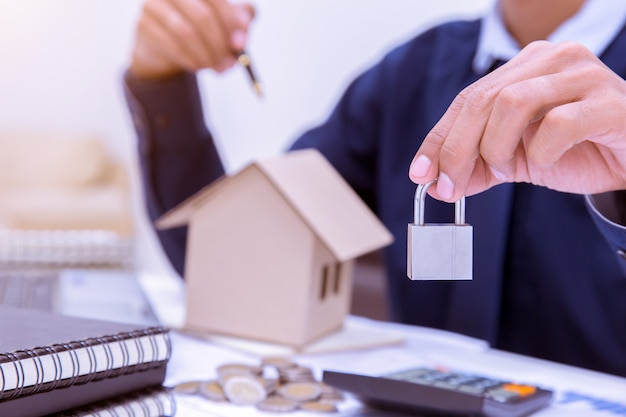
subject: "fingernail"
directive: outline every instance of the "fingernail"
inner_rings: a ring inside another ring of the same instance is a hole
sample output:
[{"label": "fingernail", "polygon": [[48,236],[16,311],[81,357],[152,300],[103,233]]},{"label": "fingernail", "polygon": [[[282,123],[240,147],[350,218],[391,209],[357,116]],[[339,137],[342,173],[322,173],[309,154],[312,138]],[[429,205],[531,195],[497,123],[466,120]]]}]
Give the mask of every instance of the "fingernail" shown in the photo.
[{"label": "fingernail", "polygon": [[440,173],[437,182],[437,194],[443,199],[448,200],[452,197],[454,190],[454,185],[450,178],[444,173]]},{"label": "fingernail", "polygon": [[232,45],[235,50],[243,50],[245,46],[246,40],[246,33],[241,30],[237,30],[232,33],[231,38]]},{"label": "fingernail", "polygon": [[427,174],[430,169],[431,165],[431,160],[425,155],[419,155],[413,162],[410,168],[409,173],[411,177],[423,177]]},{"label": "fingernail", "polygon": [[497,170],[492,167],[490,167],[490,170],[493,175],[499,180],[501,181],[505,181],[506,180],[506,176],[504,173]]}]

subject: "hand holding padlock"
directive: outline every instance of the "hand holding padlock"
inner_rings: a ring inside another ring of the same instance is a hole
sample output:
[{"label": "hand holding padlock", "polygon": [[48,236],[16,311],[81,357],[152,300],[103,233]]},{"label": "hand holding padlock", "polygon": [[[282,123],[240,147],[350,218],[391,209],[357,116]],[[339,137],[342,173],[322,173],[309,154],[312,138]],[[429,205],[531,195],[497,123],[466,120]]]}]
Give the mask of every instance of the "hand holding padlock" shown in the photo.
[{"label": "hand holding padlock", "polygon": [[426,184],[419,184],[415,193],[414,212],[414,223],[408,224],[407,255],[407,276],[412,280],[471,280],[473,275],[473,229],[471,225],[465,223],[465,196],[455,203],[455,224],[424,224],[424,208],[428,188],[437,181],[436,179]]}]

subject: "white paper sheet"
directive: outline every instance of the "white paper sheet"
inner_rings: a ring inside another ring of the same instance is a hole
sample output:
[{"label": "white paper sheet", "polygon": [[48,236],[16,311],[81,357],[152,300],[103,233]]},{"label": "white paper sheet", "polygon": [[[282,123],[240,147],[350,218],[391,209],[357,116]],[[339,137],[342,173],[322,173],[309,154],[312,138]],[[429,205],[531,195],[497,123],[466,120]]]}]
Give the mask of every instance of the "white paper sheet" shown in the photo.
[{"label": "white paper sheet", "polygon": [[[396,325],[357,318],[349,318],[358,321],[360,325],[381,326],[403,332],[407,342],[399,345],[324,354],[297,355],[293,358],[300,364],[314,367],[318,379],[325,368],[374,375],[378,375],[415,366],[445,366],[453,369],[477,373],[489,376],[543,385],[556,391],[555,400],[553,405],[532,415],[539,417],[605,417],[626,416],[626,379],[490,349],[485,342],[450,333],[416,327]],[[174,355],[168,368],[167,385],[190,380],[216,378],[215,370],[219,365],[232,362],[260,364],[259,356],[244,353],[179,333],[173,333]],[[193,396],[181,397],[178,417],[215,416],[267,417],[267,413],[259,412],[253,407],[218,404]],[[362,408],[359,402],[350,398],[341,404],[339,417],[352,415]],[[288,414],[294,417],[307,416],[311,413],[298,412]]]}]

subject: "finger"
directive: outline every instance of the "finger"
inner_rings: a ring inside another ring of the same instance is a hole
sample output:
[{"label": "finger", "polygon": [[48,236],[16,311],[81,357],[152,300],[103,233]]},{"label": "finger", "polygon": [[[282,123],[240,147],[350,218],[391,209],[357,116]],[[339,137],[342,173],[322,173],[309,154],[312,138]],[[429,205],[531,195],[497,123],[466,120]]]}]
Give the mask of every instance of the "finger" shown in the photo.
[{"label": "finger", "polygon": [[198,0],[172,0],[180,12],[185,15],[186,19],[193,28],[194,38],[189,40],[202,54],[202,67],[207,67],[220,71],[233,64],[235,60],[234,53],[231,46],[230,33],[223,21],[227,18],[222,13],[232,13],[232,7],[223,8],[223,11],[213,6],[216,2],[222,3],[221,0],[212,1]]},{"label": "finger", "polygon": [[498,94],[498,87],[488,80],[478,85],[474,85],[466,89],[458,96],[461,106],[459,113],[440,148],[438,158],[438,167],[439,171],[436,192],[443,201],[455,201],[461,198],[469,182],[479,155],[479,147],[491,110],[492,104]]},{"label": "finger", "polygon": [[210,3],[222,18],[221,22],[224,30],[230,34],[230,48],[236,53],[241,53],[244,49],[249,27],[256,14],[255,8],[250,3],[244,3],[232,5],[222,0],[214,0]]},{"label": "finger", "polygon": [[[451,104],[442,117],[431,130],[427,135],[413,159],[409,168],[409,176],[412,181],[418,184],[425,184],[435,179],[438,174],[438,166],[432,162],[438,159],[440,149],[448,134],[455,122],[462,107],[462,103],[461,99],[457,97]],[[429,192],[434,190],[435,187],[430,187]]]},{"label": "finger", "polygon": [[530,124],[542,118],[553,108],[582,99],[591,87],[583,83],[595,74],[594,68],[586,68],[582,70],[570,71],[533,78],[506,86],[497,94],[480,146],[480,155],[490,169],[490,173],[499,181],[526,181],[526,165],[524,159],[525,153],[521,149],[521,139]]},{"label": "finger", "polygon": [[184,41],[190,42],[190,46],[196,49],[199,57],[201,57],[202,62],[201,66],[211,68],[215,67],[223,58],[224,54],[220,54],[220,48],[224,47],[219,44],[224,42],[220,27],[219,21],[220,17],[216,15],[213,9],[204,0],[170,0],[180,13],[184,15],[186,20],[192,29],[193,37]]},{"label": "finger", "polygon": [[[455,106],[462,110],[451,114],[447,113],[426,138],[415,159],[416,164],[421,160],[428,160],[435,168],[430,168],[427,175],[435,177],[439,173],[437,192],[444,200],[451,201],[458,199],[463,195],[472,175],[478,175],[471,179],[472,187],[476,188],[479,180],[483,181],[482,187],[486,189],[493,185],[493,176],[489,174],[486,165],[477,163],[480,142],[486,128],[495,99],[501,90],[508,85],[542,75],[555,73],[571,64],[574,59],[585,61],[596,58],[585,48],[575,44],[564,44],[554,45],[547,42],[535,42],[527,47],[511,61],[468,87],[455,99]],[[443,130],[436,130],[443,126]]]},{"label": "finger", "polygon": [[238,54],[244,51],[250,23],[256,15],[256,11],[251,4],[244,3],[235,6],[239,22],[239,23],[244,22],[246,26],[233,26],[236,28],[231,35],[231,43],[233,48]]},{"label": "finger", "polygon": [[[624,109],[623,104],[618,112],[596,106],[586,99],[554,108],[542,119],[536,123],[537,127],[535,132],[527,142],[527,163],[529,174],[529,182],[566,192],[591,194],[624,188],[626,150],[623,141],[624,133],[613,128],[622,129]],[[609,104],[604,95],[601,105]]]},{"label": "finger", "polygon": [[[168,37],[175,45],[171,52],[164,52],[169,54],[181,51],[183,56],[192,63],[192,67],[186,69],[193,70],[201,68],[206,59],[206,53],[198,42],[194,27],[182,13],[167,0],[156,0],[146,3],[145,13],[153,18],[156,25],[151,27],[154,33],[166,32]],[[170,42],[167,46],[172,46]]]},{"label": "finger", "polygon": [[[487,93],[491,90],[495,94],[500,86],[513,79],[520,76],[513,70],[518,65],[512,61],[500,68],[497,73],[489,74],[477,82],[464,89],[454,100],[443,116],[428,134],[421,145],[412,162],[409,171],[409,176],[415,183],[426,183],[432,180],[440,174],[439,162],[441,149],[448,140],[453,129],[459,130],[457,125],[470,126],[475,133],[482,134],[486,117],[481,117],[483,124],[479,124],[476,120],[459,118],[469,99],[475,103],[469,105],[475,107],[475,114],[481,114],[484,110],[485,102],[480,108],[476,103],[487,99],[486,106],[491,99]],[[538,43],[533,47],[528,47],[525,53],[531,60],[536,55],[542,54],[545,45]],[[445,191],[446,183],[449,187],[448,175],[444,172],[443,180],[437,183],[442,195],[450,194],[450,190]],[[474,138],[473,142],[467,143],[468,147],[475,146],[479,143],[479,138]],[[453,149],[447,148],[448,156],[456,154]],[[466,107],[464,117],[471,112]]]},{"label": "finger", "polygon": [[[593,194],[623,187],[623,171],[618,173],[617,169],[622,165],[615,161],[616,150],[595,143],[597,132],[594,121],[590,124],[588,103],[580,101],[553,108],[537,125],[536,132],[528,142],[527,159],[529,182],[546,186],[566,192]],[[538,152],[543,156],[538,159],[534,156]],[[551,159],[545,160],[544,155],[550,155]],[[540,146],[540,151],[534,150]]]},{"label": "finger", "polygon": [[532,138],[528,140],[527,149],[528,164],[532,167],[537,167],[545,170],[561,160],[565,165],[569,162],[563,156],[575,146],[593,135],[592,123],[589,123],[589,115],[586,110],[587,106],[584,102],[575,102],[556,107],[547,113],[539,123],[536,131]]},{"label": "finger", "polygon": [[[160,20],[158,15],[150,12],[146,12],[139,23],[138,32],[144,34],[147,39],[149,52],[141,48],[136,50],[137,53],[148,53],[159,57],[173,63],[178,67],[189,70],[193,70],[196,66],[193,57],[176,40],[172,35],[170,31],[166,30],[162,21]],[[152,61],[155,58],[148,58]]]},{"label": "finger", "polygon": [[588,80],[587,90],[581,100],[572,104],[555,108],[545,115],[529,148],[529,157],[541,164],[551,165],[563,155],[564,146],[557,143],[563,140],[560,136],[564,135],[575,139],[569,140],[575,144],[588,141],[606,146],[616,153],[626,150],[624,118],[626,111],[626,88],[622,78],[599,62],[594,72],[585,75],[584,79]]},{"label": "finger", "polygon": [[[512,84],[545,73],[549,74],[555,71],[554,64],[549,57],[553,54],[555,49],[552,44],[539,43],[527,49],[522,58],[518,57],[463,90],[458,97],[461,109],[456,118],[439,150],[438,159],[439,178],[436,190],[440,198],[446,201],[455,201],[467,194],[468,190],[485,190],[496,184],[500,180],[494,177],[488,166],[480,159],[480,147],[495,104],[502,91]],[[525,65],[531,61],[533,65]]]},{"label": "finger", "polygon": [[245,14],[248,22],[249,22],[255,19],[256,15],[256,9],[253,4],[249,3],[240,3],[238,4],[233,5],[241,10],[240,11],[240,12]]}]

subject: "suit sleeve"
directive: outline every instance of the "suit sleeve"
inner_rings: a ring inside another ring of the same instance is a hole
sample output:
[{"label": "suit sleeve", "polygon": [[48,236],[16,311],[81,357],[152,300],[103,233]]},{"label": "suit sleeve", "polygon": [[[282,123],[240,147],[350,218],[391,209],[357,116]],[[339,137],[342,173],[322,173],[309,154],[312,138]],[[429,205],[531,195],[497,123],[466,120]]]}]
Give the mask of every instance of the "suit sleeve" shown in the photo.
[{"label": "suit sleeve", "polygon": [[[153,221],[202,188],[225,173],[211,134],[206,127],[203,116],[201,100],[195,75],[186,72],[164,80],[150,81],[135,79],[130,73],[126,73],[124,79],[125,95],[138,139],[138,156],[144,200],[149,217]],[[187,231],[186,227],[167,230],[157,230],[157,235],[170,262],[177,272],[183,277]]]}]

